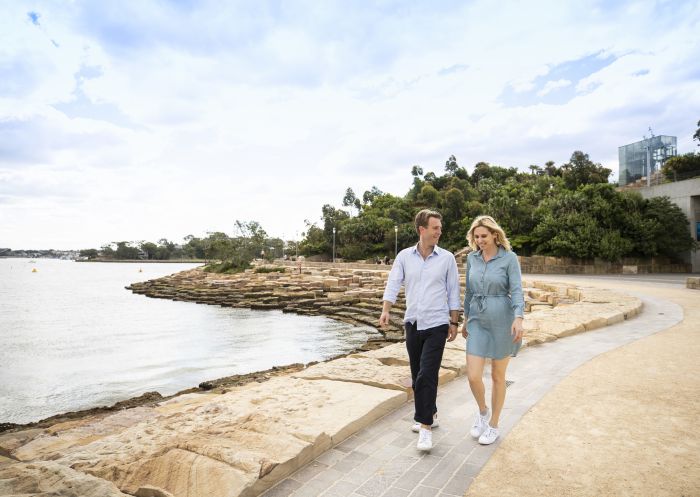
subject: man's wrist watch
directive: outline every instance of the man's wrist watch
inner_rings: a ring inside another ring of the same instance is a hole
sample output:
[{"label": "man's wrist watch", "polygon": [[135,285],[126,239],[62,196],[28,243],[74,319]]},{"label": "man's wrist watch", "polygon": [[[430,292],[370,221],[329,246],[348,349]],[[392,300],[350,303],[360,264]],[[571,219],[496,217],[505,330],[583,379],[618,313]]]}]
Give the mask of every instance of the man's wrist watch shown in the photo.
[{"label": "man's wrist watch", "polygon": [[458,326],[459,323],[457,322],[450,321],[450,325],[453,326]]}]

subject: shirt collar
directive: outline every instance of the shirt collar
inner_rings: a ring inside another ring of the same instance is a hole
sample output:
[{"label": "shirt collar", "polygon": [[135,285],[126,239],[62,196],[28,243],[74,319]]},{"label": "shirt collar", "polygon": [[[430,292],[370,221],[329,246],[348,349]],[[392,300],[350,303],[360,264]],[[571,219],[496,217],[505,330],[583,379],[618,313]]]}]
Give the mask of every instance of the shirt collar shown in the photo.
[{"label": "shirt collar", "polygon": [[[435,255],[439,255],[441,251],[443,250],[436,245],[435,245],[433,250],[431,254],[430,253],[428,257]],[[420,253],[418,249],[418,243],[416,243],[416,244],[413,248],[413,253],[418,253],[416,254],[420,255]]]}]

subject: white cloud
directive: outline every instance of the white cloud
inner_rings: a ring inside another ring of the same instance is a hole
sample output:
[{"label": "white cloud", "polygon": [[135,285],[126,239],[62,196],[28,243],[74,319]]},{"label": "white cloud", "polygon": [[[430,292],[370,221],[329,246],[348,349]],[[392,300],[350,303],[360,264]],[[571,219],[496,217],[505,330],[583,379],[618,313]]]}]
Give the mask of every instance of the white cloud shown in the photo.
[{"label": "white cloud", "polygon": [[[259,220],[269,233],[290,236],[303,229],[303,219],[317,220],[323,203],[339,204],[348,185],[359,194],[373,185],[400,196],[409,189],[413,164],[440,173],[451,153],[470,169],[478,160],[522,168],[551,159],[563,163],[578,148],[608,167],[617,168],[617,146],[639,139],[650,124],[657,133],[678,135],[680,152],[695,148],[690,139],[697,119],[700,48],[696,35],[700,14],[695,2],[675,3],[673,10],[648,2],[639,10],[630,4],[612,8],[600,3],[541,5],[506,2],[496,11],[488,1],[468,4],[428,8],[420,5],[348,7],[346,3],[286,2],[277,11],[257,4],[198,4],[185,8],[156,4],[127,3],[117,11],[74,3],[68,9],[41,2],[34,4],[42,30],[27,18],[28,10],[17,4],[0,7],[0,32],[7,33],[0,51],[0,111],[0,245],[15,247],[88,247],[115,240],[172,238],[214,230],[231,231],[234,219]],[[68,117],[56,109],[79,98],[125,116],[121,121]],[[555,74],[557,68],[597,53],[617,58],[603,69],[575,78]],[[503,95],[510,88],[514,102],[504,104]],[[546,99],[564,94],[570,96],[554,103]]]},{"label": "white cloud", "polygon": [[569,86],[573,83],[568,80],[564,79],[560,79],[555,81],[548,81],[545,85],[543,89],[537,92],[537,96],[544,96],[550,93],[555,90]]}]

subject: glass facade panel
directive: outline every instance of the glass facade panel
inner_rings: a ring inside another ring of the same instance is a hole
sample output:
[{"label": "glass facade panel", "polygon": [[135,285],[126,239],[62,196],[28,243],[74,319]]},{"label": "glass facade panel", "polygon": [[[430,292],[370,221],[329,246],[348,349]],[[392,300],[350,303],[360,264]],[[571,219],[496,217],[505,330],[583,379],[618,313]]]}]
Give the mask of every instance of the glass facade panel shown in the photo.
[{"label": "glass facade panel", "polygon": [[633,182],[659,170],[666,159],[677,154],[677,138],[673,136],[660,135],[651,137],[635,143],[619,147],[619,184],[623,186]]}]

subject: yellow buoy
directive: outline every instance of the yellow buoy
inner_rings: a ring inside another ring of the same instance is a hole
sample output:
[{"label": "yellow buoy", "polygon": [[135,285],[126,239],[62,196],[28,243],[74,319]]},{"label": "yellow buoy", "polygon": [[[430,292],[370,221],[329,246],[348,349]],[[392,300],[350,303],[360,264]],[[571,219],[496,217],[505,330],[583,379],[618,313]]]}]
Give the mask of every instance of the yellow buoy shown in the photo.
[{"label": "yellow buoy", "polygon": [[35,273],[39,271],[35,268],[33,268],[32,271],[34,273]]}]

